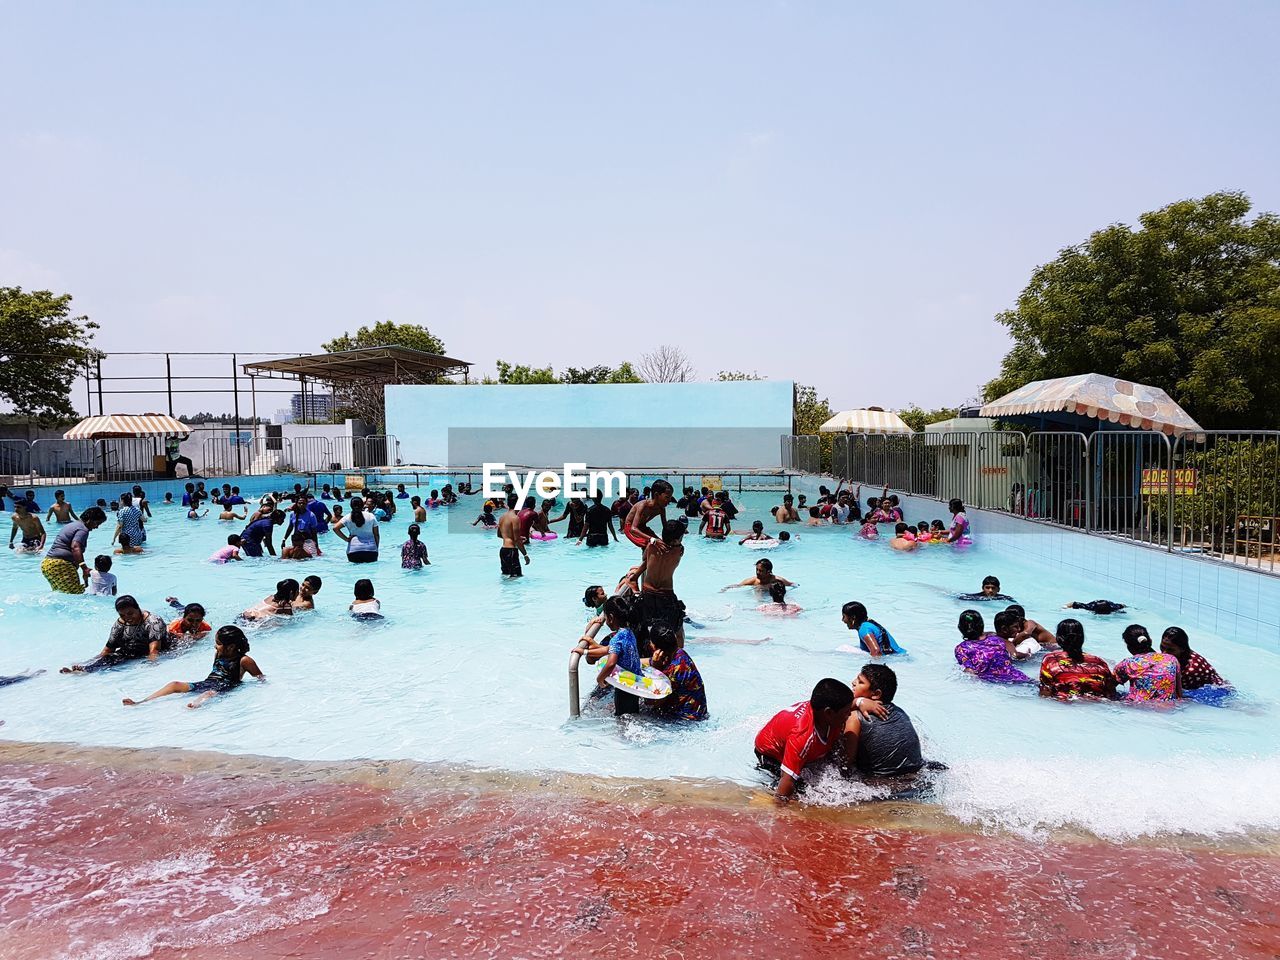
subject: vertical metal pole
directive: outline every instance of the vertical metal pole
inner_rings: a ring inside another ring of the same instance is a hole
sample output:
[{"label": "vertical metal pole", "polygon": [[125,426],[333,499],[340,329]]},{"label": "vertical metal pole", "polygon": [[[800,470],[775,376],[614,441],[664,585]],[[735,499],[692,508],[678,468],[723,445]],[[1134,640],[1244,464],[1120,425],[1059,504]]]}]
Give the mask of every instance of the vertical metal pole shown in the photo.
[{"label": "vertical metal pole", "polygon": [[97,390],[99,411],[98,412],[100,416],[104,415],[103,398],[102,380],[101,357],[99,356],[96,362]]},{"label": "vertical metal pole", "polygon": [[233,396],[235,427],[235,443],[237,470],[237,475],[243,475],[242,452],[239,436],[241,426],[240,417],[238,385],[238,370],[237,355],[233,352]]},{"label": "vertical metal pole", "polygon": [[91,369],[90,364],[86,361],[85,369],[86,391],[86,399],[87,403],[86,410],[86,416],[92,416],[92,400],[91,377]]},{"label": "vertical metal pole", "polygon": [[168,413],[170,417],[174,416],[173,400],[172,393],[171,359],[170,354],[166,352],[165,356],[166,364],[166,380],[168,403]]},{"label": "vertical metal pole", "polygon": [[258,420],[258,416],[256,412],[256,377],[250,374],[251,394],[251,413],[256,436],[256,428]]}]

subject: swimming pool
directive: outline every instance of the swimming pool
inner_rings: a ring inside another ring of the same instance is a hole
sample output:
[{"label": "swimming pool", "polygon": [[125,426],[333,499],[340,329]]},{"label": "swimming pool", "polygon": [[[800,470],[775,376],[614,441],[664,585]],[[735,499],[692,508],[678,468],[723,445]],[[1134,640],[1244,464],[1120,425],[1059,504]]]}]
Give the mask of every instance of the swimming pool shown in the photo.
[{"label": "swimming pool", "polygon": [[[253,654],[269,678],[192,712],[178,696],[132,710],[120,706],[121,697],[145,695],[171,679],[203,679],[212,660],[211,643],[174,657],[89,676],[60,676],[57,667],[86,659],[99,650],[113,616],[108,598],[51,595],[34,556],[0,555],[0,675],[43,667],[47,674],[0,691],[0,735],[8,739],[105,745],[186,747],[303,759],[402,758],[498,769],[564,771],[608,776],[713,778],[756,784],[752,753],[754,733],[776,710],[802,699],[821,676],[852,678],[866,657],[838,650],[852,642],[838,615],[843,601],[860,599],[910,653],[897,663],[900,703],[927,739],[927,754],[950,765],[937,796],[945,811],[974,825],[1034,833],[1047,827],[1079,828],[1111,838],[1184,833],[1210,836],[1280,830],[1280,767],[1275,735],[1280,659],[1274,652],[1194,628],[1191,641],[1241,693],[1227,709],[1185,704],[1168,711],[1042,701],[1033,692],[983,684],[959,673],[952,655],[961,603],[952,594],[973,589],[987,572],[1051,629],[1069,599],[1129,599],[1104,582],[981,543],[982,517],[974,518],[979,543],[964,551],[935,547],[904,555],[852,538],[853,529],[792,527],[797,543],[765,553],[692,538],[675,582],[695,621],[688,646],[706,681],[712,719],[700,725],[671,726],[588,711],[577,721],[566,717],[566,663],[587,615],[580,599],[586,584],[613,585],[639,552],[625,542],[600,551],[561,541],[534,544],[524,580],[501,581],[493,535],[450,532],[445,509],[431,512],[423,530],[433,565],[413,574],[398,566],[408,511],[383,527],[383,558],[373,567],[348,564],[331,535],[325,557],[299,565],[264,560],[219,566],[203,561],[243,524],[185,520],[182,509],[155,504],[147,555],[115,559],[120,588],[165,615],[165,595],[203,602],[216,626],[271,592],[277,579],[315,574],[325,579],[317,610],[279,628],[252,633]],[[1084,617],[1088,650],[1113,662],[1125,654],[1119,632],[1128,622],[1142,622],[1155,634],[1179,619],[1174,612],[1143,601],[1118,618]],[[748,575],[759,556],[771,556],[777,573],[801,584],[789,598],[806,609],[794,619],[763,616],[754,590],[719,591]],[[354,624],[345,613],[355,579],[371,576],[388,619],[380,624]],[[850,805],[877,795],[865,787],[824,777],[809,794],[812,802]],[[746,493],[739,500],[743,530],[777,501],[778,494]],[[106,550],[108,530],[92,535],[89,554]],[[478,514],[479,497],[451,509]],[[582,689],[589,690],[594,668],[583,666]],[[1002,605],[986,605],[987,623]]]}]

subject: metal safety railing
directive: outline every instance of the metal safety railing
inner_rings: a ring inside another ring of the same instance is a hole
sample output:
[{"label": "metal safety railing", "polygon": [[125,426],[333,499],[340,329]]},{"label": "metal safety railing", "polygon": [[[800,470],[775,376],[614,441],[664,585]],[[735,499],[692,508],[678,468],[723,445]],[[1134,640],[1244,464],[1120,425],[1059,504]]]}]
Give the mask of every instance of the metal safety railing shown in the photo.
[{"label": "metal safety railing", "polygon": [[[985,430],[891,436],[858,434],[834,435],[830,445],[830,474],[849,482],[890,488],[945,502],[955,496],[971,506],[1174,551],[1198,554],[1273,573],[1280,570],[1280,431],[1207,431],[1174,439],[1153,431],[1100,430],[1090,435],[1067,431]],[[821,474],[819,436],[782,436],[783,468]]]}]

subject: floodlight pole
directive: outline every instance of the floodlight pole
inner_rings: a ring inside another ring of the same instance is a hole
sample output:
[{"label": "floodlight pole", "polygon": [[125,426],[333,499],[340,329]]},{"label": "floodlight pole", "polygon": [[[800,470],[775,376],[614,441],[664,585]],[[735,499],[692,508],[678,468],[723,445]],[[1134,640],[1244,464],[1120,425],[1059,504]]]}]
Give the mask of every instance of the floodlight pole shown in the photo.
[{"label": "floodlight pole", "polygon": [[166,383],[168,403],[168,413],[170,417],[174,417],[174,411],[172,394],[171,358],[169,353],[165,353],[166,371]]},{"label": "floodlight pole", "polygon": [[233,395],[235,426],[235,443],[237,467],[237,474],[243,475],[241,445],[239,441],[240,425],[240,417],[238,383],[238,369],[237,356],[234,352],[232,356],[233,374]]}]

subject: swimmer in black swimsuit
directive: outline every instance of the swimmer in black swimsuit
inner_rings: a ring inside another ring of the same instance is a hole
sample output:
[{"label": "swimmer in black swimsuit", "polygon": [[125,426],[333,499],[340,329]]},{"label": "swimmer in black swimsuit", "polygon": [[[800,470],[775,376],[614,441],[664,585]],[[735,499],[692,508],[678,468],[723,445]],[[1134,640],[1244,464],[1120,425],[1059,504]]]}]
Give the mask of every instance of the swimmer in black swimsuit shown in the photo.
[{"label": "swimmer in black swimsuit", "polygon": [[190,683],[178,681],[171,682],[139,702],[125,697],[121,702],[128,707],[176,693],[199,693],[198,697],[187,704],[188,708],[195,708],[218,694],[227,692],[240,685],[245,672],[261,680],[266,679],[252,657],[248,656],[249,643],[243,631],[235,626],[227,625],[219,628],[215,637],[215,657],[211,672],[204,680]]},{"label": "swimmer in black swimsuit", "polygon": [[988,576],[983,579],[981,592],[956,595],[956,599],[963,600],[967,602],[978,601],[999,601],[1014,602],[1014,597],[1000,593],[1000,580],[994,576]]},{"label": "swimmer in black swimsuit", "polygon": [[1096,614],[1107,615],[1126,610],[1126,605],[1108,600],[1095,600],[1086,603],[1072,602],[1065,605],[1063,609],[1084,609]]}]

